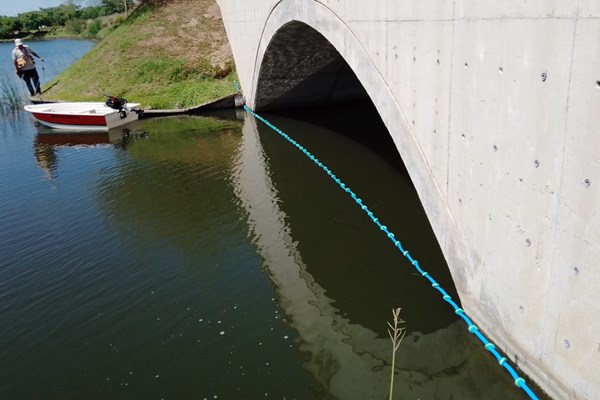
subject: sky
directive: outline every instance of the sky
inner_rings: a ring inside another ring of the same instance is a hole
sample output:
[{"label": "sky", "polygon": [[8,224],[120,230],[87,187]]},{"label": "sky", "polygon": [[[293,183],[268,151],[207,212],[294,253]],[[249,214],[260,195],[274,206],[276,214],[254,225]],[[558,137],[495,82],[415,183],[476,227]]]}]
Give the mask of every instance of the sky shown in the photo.
[{"label": "sky", "polygon": [[7,16],[15,16],[20,13],[31,11],[36,11],[42,8],[46,8],[55,7],[66,2],[65,0],[0,0],[0,15]]}]

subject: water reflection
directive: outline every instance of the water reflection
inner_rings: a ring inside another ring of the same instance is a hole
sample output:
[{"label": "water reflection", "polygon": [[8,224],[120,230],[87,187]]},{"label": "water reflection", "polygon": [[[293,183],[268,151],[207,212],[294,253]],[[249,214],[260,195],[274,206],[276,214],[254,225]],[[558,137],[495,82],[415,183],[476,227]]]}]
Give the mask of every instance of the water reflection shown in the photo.
[{"label": "water reflection", "polygon": [[33,143],[34,150],[33,153],[38,166],[43,170],[49,179],[55,179],[58,159],[56,149],[62,147],[83,147],[105,145],[111,145],[125,149],[131,145],[134,141],[147,138],[147,134],[143,129],[141,124],[136,121],[125,126],[112,129],[105,132],[91,131],[77,131],[56,129],[47,127],[40,124],[34,124],[37,130],[37,134]]},{"label": "water reflection", "polygon": [[106,131],[92,131],[78,130],[76,131],[57,128],[50,128],[35,122],[35,124],[38,134],[36,140],[38,143],[51,146],[70,146],[87,145],[110,144],[121,146],[126,146],[133,141],[148,136],[140,121],[135,121],[124,126],[110,129]]},{"label": "water reflection", "polygon": [[51,179],[55,178],[55,173],[57,165],[57,156],[53,146],[42,143],[41,144],[37,139],[34,143],[34,154],[37,164],[46,174],[47,178]]},{"label": "water reflection", "polygon": [[[4,161],[0,181],[2,255],[0,269],[0,398],[208,398],[347,399],[386,398],[391,355],[385,329],[392,305],[404,308],[410,332],[399,350],[395,398],[519,398],[519,393],[482,349],[473,344],[462,325],[443,315],[436,305],[423,299],[431,288],[419,292],[417,278],[392,270],[395,255],[383,254],[390,244],[376,248],[377,236],[362,225],[363,215],[339,197],[339,191],[282,139],[246,115],[241,123],[233,118],[170,118],[140,121],[140,129],[93,137],[40,132],[24,119],[12,134],[1,136],[0,159]],[[388,167],[375,154],[331,130],[281,117],[276,123],[295,136],[301,133],[312,142],[308,146],[351,184],[390,221],[400,220],[392,210],[408,192],[398,191],[398,172]],[[40,167],[52,174],[52,184],[39,178]],[[368,166],[364,171],[355,167],[358,161]]]},{"label": "water reflection", "polygon": [[[335,205],[335,213],[327,204],[338,199],[323,188],[311,191],[309,182],[319,181],[319,170],[297,159],[293,149],[274,132],[257,125],[253,117],[248,116],[244,123],[243,138],[234,175],[236,193],[246,211],[259,253],[279,295],[279,303],[289,317],[290,323],[299,333],[299,349],[309,357],[304,366],[333,398],[350,399],[385,398],[389,389],[391,343],[387,337],[357,321],[353,316],[366,306],[372,313],[379,314],[375,299],[396,298],[396,306],[419,310],[411,314],[409,326],[427,327],[427,334],[411,328],[400,348],[397,359],[395,395],[399,398],[437,398],[488,399],[522,398],[509,380],[455,317],[449,319],[442,300],[438,298],[428,305],[429,288],[422,288],[416,292],[410,288],[418,286],[420,277],[400,276],[391,268],[382,277],[371,268],[353,272],[352,262],[331,249],[342,251],[356,258],[357,254],[372,248],[354,240],[339,242],[340,238],[333,231],[315,241],[310,239],[319,231],[328,230],[327,224],[342,206],[343,200]],[[318,132],[319,141],[315,141],[309,150],[319,153],[328,148],[329,137],[339,135],[300,121],[280,119],[278,126],[287,125],[290,129],[285,132]],[[352,144],[337,136],[336,143],[344,142],[342,156],[361,153],[365,159],[373,161],[369,169],[371,183],[380,185],[386,166],[370,157],[366,148]],[[296,191],[282,192],[281,188],[292,185],[303,189],[313,203],[328,210],[315,223],[307,213],[306,198],[302,209],[288,207],[295,197],[303,197]],[[320,262],[307,249],[305,242],[310,242],[322,259],[333,255],[330,262],[337,271],[335,280],[321,279],[311,272]],[[348,302],[334,294],[347,285],[352,285],[356,297],[362,298],[362,304]],[[381,284],[386,280],[396,281],[395,292],[385,293],[374,288],[362,289],[372,283]],[[263,148],[270,141],[279,141],[290,150],[273,151],[273,144],[267,153]],[[352,175],[356,165],[334,170],[342,176]],[[356,285],[347,280],[348,274],[360,274],[362,284]],[[369,253],[379,263],[387,257],[381,253]],[[353,225],[361,215],[352,216],[350,212],[345,218]],[[379,232],[373,232],[367,241],[377,241]],[[386,320],[380,319],[379,324],[385,328]],[[391,320],[391,305],[387,314]],[[402,174],[396,171],[396,180]]]},{"label": "water reflection", "polygon": [[[115,216],[118,224],[125,223],[131,226],[133,221],[139,236],[149,240],[169,240],[182,254],[197,255],[199,246],[209,252],[216,251],[210,248],[222,240],[231,241],[231,245],[245,241],[238,232],[240,220],[234,217],[237,213],[229,184],[228,172],[231,167],[231,156],[239,146],[240,134],[240,122],[201,117],[171,117],[152,121],[144,126],[148,139],[136,142],[128,150],[129,163],[123,164],[118,174],[99,181],[99,190],[105,214]],[[144,207],[122,207],[123,204],[132,204],[143,203]]]}]

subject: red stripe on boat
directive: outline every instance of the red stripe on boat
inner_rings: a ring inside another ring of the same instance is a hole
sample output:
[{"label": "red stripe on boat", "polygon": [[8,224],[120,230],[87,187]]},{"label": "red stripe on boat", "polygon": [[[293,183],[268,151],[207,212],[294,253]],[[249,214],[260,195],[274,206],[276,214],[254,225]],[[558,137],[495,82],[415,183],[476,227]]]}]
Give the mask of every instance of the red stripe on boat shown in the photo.
[{"label": "red stripe on boat", "polygon": [[60,114],[33,113],[33,114],[38,120],[47,122],[49,123],[67,125],[87,125],[106,126],[106,121],[104,116],[84,115]]}]

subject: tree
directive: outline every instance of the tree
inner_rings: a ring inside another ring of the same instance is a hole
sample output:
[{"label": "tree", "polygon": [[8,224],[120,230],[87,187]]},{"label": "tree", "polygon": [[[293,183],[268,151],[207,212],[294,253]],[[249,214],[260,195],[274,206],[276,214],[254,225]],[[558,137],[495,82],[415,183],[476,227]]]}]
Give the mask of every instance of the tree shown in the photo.
[{"label": "tree", "polygon": [[20,21],[15,17],[0,16],[0,37],[10,37],[14,32],[22,29]]},{"label": "tree", "polygon": [[127,12],[136,5],[133,0],[99,0],[101,6],[107,10],[107,14]]},{"label": "tree", "polygon": [[42,9],[42,11],[47,12],[51,20],[50,25],[63,25],[69,20],[77,17],[79,12],[79,6],[72,4],[65,3],[57,7],[50,8],[46,9]]},{"label": "tree", "polygon": [[86,19],[95,19],[99,17],[104,16],[103,9],[102,7],[98,6],[93,6],[89,7],[86,7],[81,9],[78,14],[79,18]]},{"label": "tree", "polygon": [[35,11],[24,13],[17,15],[22,25],[22,30],[33,31],[38,30],[40,26],[47,25],[52,25],[52,23],[47,12]]},{"label": "tree", "polygon": [[[64,26],[69,33],[74,34],[78,34],[85,30],[86,20],[94,20],[100,17],[116,13],[129,12],[133,9],[139,0],[64,0],[60,6],[48,8],[42,8],[37,11],[32,11],[20,14],[16,17],[0,16],[0,38],[8,38],[13,37],[14,33],[18,31],[32,32],[37,31],[44,26]],[[98,29],[97,21],[92,24],[92,30]],[[80,4],[85,3],[91,5],[83,8]]]},{"label": "tree", "polygon": [[73,18],[73,19],[68,20],[65,25],[65,30],[67,33],[74,34],[76,35],[82,33],[85,28],[85,21],[78,19]]}]

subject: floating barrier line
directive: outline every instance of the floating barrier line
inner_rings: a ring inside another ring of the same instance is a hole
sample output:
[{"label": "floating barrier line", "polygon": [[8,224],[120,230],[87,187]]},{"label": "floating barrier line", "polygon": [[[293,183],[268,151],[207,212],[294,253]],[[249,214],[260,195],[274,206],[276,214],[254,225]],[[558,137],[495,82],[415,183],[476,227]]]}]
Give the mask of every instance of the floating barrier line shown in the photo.
[{"label": "floating barrier line", "polygon": [[349,194],[352,198],[368,216],[392,242],[397,249],[407,258],[420,275],[426,279],[431,283],[432,287],[439,291],[443,299],[453,307],[457,315],[465,322],[468,327],[468,331],[474,335],[477,339],[483,343],[485,349],[493,355],[501,366],[510,374],[514,381],[515,385],[521,389],[532,399],[538,400],[538,398],[528,386],[524,379],[520,377],[507,360],[507,358],[502,356],[496,349],[495,345],[488,340],[479,330],[479,329],[443,288],[425,271],[420,266],[418,261],[411,256],[407,250],[405,250],[400,241],[396,239],[394,234],[384,225],[379,220],[374,214],[353,191],[338,178],[332,171],[301,145],[277,127],[244,105],[244,109],[277,133],[283,137],[302,152],[329,175],[331,179],[337,183],[341,188]]}]

